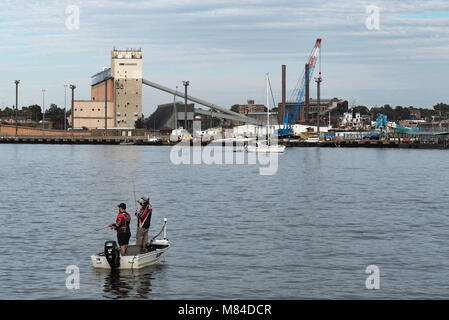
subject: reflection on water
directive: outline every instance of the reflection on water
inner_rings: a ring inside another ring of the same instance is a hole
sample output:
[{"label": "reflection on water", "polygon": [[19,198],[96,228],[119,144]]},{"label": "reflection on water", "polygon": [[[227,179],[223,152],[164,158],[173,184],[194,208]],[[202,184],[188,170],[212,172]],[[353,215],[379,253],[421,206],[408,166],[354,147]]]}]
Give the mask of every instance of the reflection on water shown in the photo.
[{"label": "reflection on water", "polygon": [[163,266],[161,265],[154,265],[138,270],[94,270],[94,276],[99,277],[104,279],[103,292],[104,292],[103,297],[110,299],[125,299],[129,298],[133,299],[137,298],[142,299],[151,299],[151,282]]}]

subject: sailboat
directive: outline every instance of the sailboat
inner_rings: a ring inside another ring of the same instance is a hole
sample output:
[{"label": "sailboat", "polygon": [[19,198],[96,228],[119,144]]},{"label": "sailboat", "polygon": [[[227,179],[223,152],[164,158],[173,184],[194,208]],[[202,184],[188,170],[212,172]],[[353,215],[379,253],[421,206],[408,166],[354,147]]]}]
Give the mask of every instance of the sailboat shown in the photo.
[{"label": "sailboat", "polygon": [[269,75],[267,72],[266,77],[266,91],[267,113],[267,141],[258,141],[254,144],[249,144],[245,147],[247,152],[270,153],[283,153],[285,150],[285,145],[271,144],[270,123],[270,114],[269,109],[270,111],[269,92]]}]

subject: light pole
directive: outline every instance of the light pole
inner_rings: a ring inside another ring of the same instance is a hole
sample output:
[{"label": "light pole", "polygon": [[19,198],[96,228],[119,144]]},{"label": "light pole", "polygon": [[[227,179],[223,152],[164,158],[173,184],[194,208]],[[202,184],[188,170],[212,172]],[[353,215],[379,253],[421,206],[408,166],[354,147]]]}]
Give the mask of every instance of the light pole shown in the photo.
[{"label": "light pole", "polygon": [[66,93],[67,85],[64,85],[65,91],[65,100],[64,115],[64,130],[66,133],[67,129],[66,122],[67,122],[66,115]]},{"label": "light pole", "polygon": [[115,80],[114,85],[114,128],[118,127],[117,126],[117,94],[117,90],[119,90],[119,80]]},{"label": "light pole", "polygon": [[322,81],[321,72],[320,72],[318,77],[314,80],[317,82],[317,130],[318,140],[320,137],[320,85]]},{"label": "light pole", "polygon": [[107,85],[108,79],[103,80],[105,81],[105,126],[104,135],[107,136],[107,98],[108,100],[107,91]]},{"label": "light pole", "polygon": [[[176,95],[174,95],[174,121],[175,123],[174,128],[176,131],[178,126],[177,123],[177,115],[178,117],[177,112],[176,99]],[[176,86],[176,91],[178,90],[178,86]]]},{"label": "light pole", "polygon": [[16,90],[16,110],[15,114],[16,130],[16,137],[18,134],[18,122],[17,118],[18,114],[18,85],[20,82],[20,80],[15,80]]},{"label": "light pole", "polygon": [[185,116],[184,120],[185,129],[188,130],[187,125],[187,88],[189,85],[189,81],[183,81],[183,85],[185,86]]},{"label": "light pole", "polygon": [[42,134],[44,134],[44,130],[45,116],[45,94],[46,90],[44,89],[42,89],[43,96],[42,113],[43,114],[42,121]]},{"label": "light pole", "polygon": [[74,89],[77,87],[74,85],[70,84],[70,89],[72,90],[71,107],[72,111],[71,112],[71,117],[72,133],[72,137],[73,139],[74,131]]}]

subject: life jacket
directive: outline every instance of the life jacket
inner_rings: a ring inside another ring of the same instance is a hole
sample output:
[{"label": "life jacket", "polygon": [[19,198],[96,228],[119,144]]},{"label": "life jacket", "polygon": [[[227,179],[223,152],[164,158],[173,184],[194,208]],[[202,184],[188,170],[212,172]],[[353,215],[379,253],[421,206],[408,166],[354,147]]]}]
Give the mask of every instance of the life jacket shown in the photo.
[{"label": "life jacket", "polygon": [[149,228],[152,214],[152,207],[149,203],[144,206],[142,206],[138,213],[137,226],[141,228]]},{"label": "life jacket", "polygon": [[116,229],[118,233],[130,233],[129,225],[130,223],[131,218],[129,214],[125,211],[126,212],[119,213],[117,217],[116,224]]}]

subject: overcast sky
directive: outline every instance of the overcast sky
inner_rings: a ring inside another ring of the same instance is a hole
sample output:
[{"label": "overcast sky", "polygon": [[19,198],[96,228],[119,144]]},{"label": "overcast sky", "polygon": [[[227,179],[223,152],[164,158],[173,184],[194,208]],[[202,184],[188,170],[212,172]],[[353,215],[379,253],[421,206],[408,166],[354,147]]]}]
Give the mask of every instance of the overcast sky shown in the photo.
[{"label": "overcast sky", "polygon": [[[64,84],[73,83],[77,85],[76,99],[90,99],[90,76],[110,65],[110,52],[112,48],[143,48],[144,78],[173,88],[182,86],[182,80],[190,80],[189,94],[226,107],[254,98],[259,103],[265,103],[264,76],[269,71],[276,99],[280,100],[281,65],[286,63],[288,90],[293,89],[317,38],[322,38],[321,68],[324,81],[322,85],[322,97],[338,97],[357,104],[372,106],[386,104],[429,108],[440,102],[449,102],[449,0],[358,1],[338,0],[329,1],[251,0],[246,1],[226,0],[163,0],[149,1],[113,0],[78,1],[52,0],[44,1],[2,0],[0,11],[0,43],[1,51],[0,84],[0,106],[15,104],[14,79],[21,79],[19,105],[42,104],[42,89],[46,88],[46,102],[64,106]],[[147,117],[159,104],[174,101],[172,96],[145,86],[143,90],[143,112]],[[73,11],[65,11],[73,5],[80,9],[79,29],[73,19]],[[374,11],[367,11],[368,5],[379,8],[379,28],[376,28]]]}]

